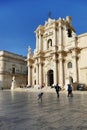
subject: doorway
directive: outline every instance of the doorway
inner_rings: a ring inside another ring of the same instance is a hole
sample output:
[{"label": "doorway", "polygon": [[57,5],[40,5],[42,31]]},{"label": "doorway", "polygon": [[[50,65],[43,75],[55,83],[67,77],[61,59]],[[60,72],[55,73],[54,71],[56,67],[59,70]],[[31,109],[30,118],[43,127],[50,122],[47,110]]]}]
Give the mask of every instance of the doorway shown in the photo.
[{"label": "doorway", "polygon": [[47,74],[48,84],[48,86],[52,86],[54,82],[53,77],[53,70],[49,70]]}]

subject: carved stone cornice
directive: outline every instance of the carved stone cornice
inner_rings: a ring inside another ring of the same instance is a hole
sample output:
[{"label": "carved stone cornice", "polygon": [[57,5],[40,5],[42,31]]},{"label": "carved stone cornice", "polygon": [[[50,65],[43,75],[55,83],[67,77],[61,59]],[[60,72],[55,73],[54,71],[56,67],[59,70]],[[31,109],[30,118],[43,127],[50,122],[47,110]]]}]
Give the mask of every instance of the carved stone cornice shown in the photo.
[{"label": "carved stone cornice", "polygon": [[50,61],[54,59],[50,56],[45,59],[50,62]]},{"label": "carved stone cornice", "polygon": [[53,31],[49,32],[48,32],[44,34],[43,33],[43,38],[49,37],[49,36],[53,35]]},{"label": "carved stone cornice", "polygon": [[29,63],[26,65],[30,68],[32,68],[32,64],[30,63]]},{"label": "carved stone cornice", "polygon": [[34,62],[34,60],[32,59],[28,59],[27,62],[33,64]]},{"label": "carved stone cornice", "polygon": [[59,50],[58,53],[58,55],[62,55],[63,57],[67,55],[67,52],[64,50]]}]

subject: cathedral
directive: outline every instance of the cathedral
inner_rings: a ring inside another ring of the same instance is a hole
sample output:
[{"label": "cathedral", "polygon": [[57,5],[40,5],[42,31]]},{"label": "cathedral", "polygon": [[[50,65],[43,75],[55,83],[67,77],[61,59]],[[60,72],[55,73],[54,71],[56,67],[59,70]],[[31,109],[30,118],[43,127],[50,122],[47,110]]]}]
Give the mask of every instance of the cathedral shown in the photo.
[{"label": "cathedral", "polygon": [[74,85],[80,83],[85,83],[83,84],[87,85],[87,33],[82,34],[77,36],[74,28],[72,25],[72,19],[70,16],[66,16],[66,18],[60,18],[56,20],[54,19],[48,18],[47,22],[46,20],[44,24],[45,25],[39,25],[35,31],[36,35],[36,47],[33,54],[31,52],[31,48],[28,48],[28,53],[26,61],[27,61],[28,71],[28,85],[36,87],[35,86],[44,84],[46,86],[44,87],[49,87],[58,83],[61,87],[66,88],[67,84],[71,83]]}]

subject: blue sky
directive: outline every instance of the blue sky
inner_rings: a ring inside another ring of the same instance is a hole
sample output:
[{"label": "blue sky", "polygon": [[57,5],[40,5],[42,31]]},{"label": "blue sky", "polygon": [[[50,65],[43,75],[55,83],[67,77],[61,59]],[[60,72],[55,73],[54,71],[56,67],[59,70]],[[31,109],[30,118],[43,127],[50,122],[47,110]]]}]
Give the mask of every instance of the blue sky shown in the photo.
[{"label": "blue sky", "polygon": [[27,49],[29,45],[32,49],[32,51],[35,49],[36,45],[35,43],[36,41],[34,32],[39,25],[44,25],[45,21],[47,21],[48,17],[48,12],[52,12],[51,16],[53,19],[57,19],[60,17],[64,18],[67,16],[71,16],[73,21],[72,20],[72,24],[76,31],[77,35],[87,32],[87,1],[85,0],[44,0],[0,0],[0,50],[6,50],[15,53],[25,56],[27,55]]}]

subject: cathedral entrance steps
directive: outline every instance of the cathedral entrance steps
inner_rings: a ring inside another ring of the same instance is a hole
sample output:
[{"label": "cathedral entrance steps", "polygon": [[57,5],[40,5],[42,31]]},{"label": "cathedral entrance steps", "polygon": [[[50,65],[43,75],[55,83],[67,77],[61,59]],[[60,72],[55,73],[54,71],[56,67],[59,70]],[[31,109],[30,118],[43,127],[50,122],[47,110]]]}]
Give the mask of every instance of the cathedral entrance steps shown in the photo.
[{"label": "cathedral entrance steps", "polygon": [[[12,91],[22,91],[33,92],[37,92],[37,94],[39,90],[37,86],[29,88],[16,88]],[[42,89],[40,90],[43,92],[50,92],[55,93],[55,88],[51,88],[50,86],[47,86]],[[66,90],[62,90],[59,92],[68,92]]]},{"label": "cathedral entrance steps", "polygon": [[[38,90],[38,87],[33,87],[29,88],[17,88],[12,91],[25,91],[34,92],[38,92],[39,88]],[[50,86],[46,86],[48,87],[43,87],[45,88],[41,89],[41,91],[46,92],[55,92],[55,88],[51,88]]]}]

